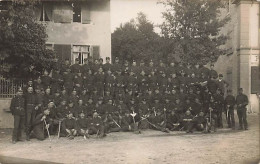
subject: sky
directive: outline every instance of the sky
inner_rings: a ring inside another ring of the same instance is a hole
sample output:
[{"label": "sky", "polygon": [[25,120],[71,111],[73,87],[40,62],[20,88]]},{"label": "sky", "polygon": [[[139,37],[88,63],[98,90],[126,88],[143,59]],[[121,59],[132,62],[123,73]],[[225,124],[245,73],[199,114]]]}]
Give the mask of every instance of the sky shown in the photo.
[{"label": "sky", "polygon": [[[137,13],[142,12],[147,15],[147,18],[156,25],[161,24],[163,20],[161,12],[163,12],[164,8],[162,4],[157,4],[157,0],[111,0],[111,32],[112,32],[123,23],[123,24],[129,21],[133,18],[137,18]],[[155,32],[160,32],[160,28],[155,28]]]}]

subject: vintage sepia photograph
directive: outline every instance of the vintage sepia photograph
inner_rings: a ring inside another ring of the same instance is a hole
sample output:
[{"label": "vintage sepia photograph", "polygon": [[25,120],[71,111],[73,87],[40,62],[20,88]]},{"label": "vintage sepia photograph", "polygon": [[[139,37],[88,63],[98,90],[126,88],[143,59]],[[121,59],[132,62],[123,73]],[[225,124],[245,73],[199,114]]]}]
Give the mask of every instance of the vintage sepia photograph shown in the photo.
[{"label": "vintage sepia photograph", "polygon": [[260,164],[260,121],[259,117],[260,95],[260,0],[0,0],[0,164],[204,164]]}]

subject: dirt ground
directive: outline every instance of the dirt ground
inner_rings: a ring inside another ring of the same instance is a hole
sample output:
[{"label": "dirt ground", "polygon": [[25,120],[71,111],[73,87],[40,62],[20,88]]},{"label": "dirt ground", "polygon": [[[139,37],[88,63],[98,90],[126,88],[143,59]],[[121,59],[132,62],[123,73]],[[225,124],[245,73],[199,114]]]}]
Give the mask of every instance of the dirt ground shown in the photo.
[{"label": "dirt ground", "polygon": [[[131,163],[135,164],[138,163],[142,164],[151,163],[164,163],[168,164],[179,163],[188,164],[192,163],[201,164],[205,163],[210,164],[229,164],[252,163],[258,163],[260,158],[259,153],[259,114],[248,114],[249,130],[247,131],[241,131],[237,130],[233,131],[229,129],[220,129],[215,133],[205,134],[199,133],[187,134],[184,132],[172,132],[168,134],[153,130],[142,131],[142,134],[137,134],[122,132],[109,134],[103,139],[91,138],[85,141],[82,137],[78,137],[73,140],[69,140],[65,138],[57,139],[57,136],[52,136],[52,140],[38,141],[34,139],[30,141],[19,142],[15,144],[11,144],[11,130],[4,129],[0,130],[0,155],[5,156],[26,158],[27,159],[41,160],[62,163],[75,163],[79,164],[88,163]],[[236,117],[236,124],[238,121]]]}]

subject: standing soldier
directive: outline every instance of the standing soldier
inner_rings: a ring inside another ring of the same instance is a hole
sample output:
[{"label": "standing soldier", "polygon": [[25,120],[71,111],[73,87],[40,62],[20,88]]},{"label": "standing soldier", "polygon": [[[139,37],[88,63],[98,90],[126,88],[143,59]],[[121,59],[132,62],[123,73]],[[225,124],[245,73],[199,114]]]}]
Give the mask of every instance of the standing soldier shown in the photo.
[{"label": "standing soldier", "polygon": [[225,107],[226,117],[228,125],[228,128],[232,128],[234,131],[235,127],[234,111],[235,102],[236,104],[235,98],[232,94],[232,91],[230,90],[228,90],[227,93],[228,94],[226,98],[225,99],[225,103],[224,101]]},{"label": "standing soldier", "polygon": [[209,75],[211,78],[212,76],[214,80],[216,80],[218,76],[217,72],[214,70],[214,64],[211,64],[210,67]]},{"label": "standing soldier", "polygon": [[239,130],[242,130],[244,125],[244,129],[247,130],[248,130],[247,117],[246,119],[247,115],[247,110],[246,106],[248,105],[248,97],[244,94],[243,93],[243,88],[239,88],[239,93],[236,98],[237,112],[238,117],[239,119],[239,123],[240,127]]},{"label": "standing soldier", "polygon": [[49,76],[49,72],[46,70],[45,69],[42,77],[41,75],[42,84],[44,88],[44,90],[49,86],[51,85],[51,77]]},{"label": "standing soldier", "polygon": [[36,103],[35,95],[33,93],[33,87],[28,87],[27,92],[29,92],[25,95],[25,99],[26,115],[26,138],[29,142],[30,138],[29,140],[29,136],[31,129],[31,124],[34,118],[32,118],[32,113],[34,112]]},{"label": "standing soldier", "polygon": [[75,64],[71,65],[70,68],[72,73],[77,73],[80,69],[81,71],[81,65],[79,63],[79,58],[76,58],[75,60]]},{"label": "standing soldier", "polygon": [[22,95],[23,95],[23,92],[21,88],[20,87],[17,93],[17,96],[16,96],[12,99],[10,108],[11,112],[14,117],[14,126],[12,138],[12,142],[15,144],[17,141],[21,141],[22,131],[24,129],[25,117],[25,105],[24,107],[25,101]]},{"label": "standing soldier", "polygon": [[106,57],[106,62],[103,66],[104,72],[106,72],[110,69],[111,71],[112,67],[112,66],[110,62],[110,57]]},{"label": "standing soldier", "polygon": [[102,68],[101,66],[98,70],[97,74],[95,76],[95,86],[96,86],[98,91],[98,95],[103,96],[104,92],[104,86],[105,76]]},{"label": "standing soldier", "polygon": [[226,94],[226,89],[229,85],[223,78],[223,74],[219,74],[219,79],[216,81],[217,83],[219,89],[220,87],[221,93],[225,98]]}]

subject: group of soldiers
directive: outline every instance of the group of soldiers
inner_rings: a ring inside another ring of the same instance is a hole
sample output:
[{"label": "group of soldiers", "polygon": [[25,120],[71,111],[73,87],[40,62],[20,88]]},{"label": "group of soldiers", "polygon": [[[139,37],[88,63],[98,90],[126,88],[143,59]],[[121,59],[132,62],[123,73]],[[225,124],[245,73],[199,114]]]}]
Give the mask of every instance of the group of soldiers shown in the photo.
[{"label": "group of soldiers", "polygon": [[90,134],[99,137],[103,137],[108,133],[122,131],[133,131],[136,133],[140,133],[142,129],[153,129],[167,132],[177,130],[183,130],[190,134],[195,130],[205,132],[216,131],[216,128],[223,128],[222,113],[225,113],[229,128],[235,128],[234,109],[236,105],[239,121],[240,129],[247,129],[246,113],[247,97],[243,92],[242,88],[239,89],[239,93],[236,98],[232,94],[232,90],[225,91],[229,84],[223,80],[223,75],[216,72],[212,63],[209,70],[205,65],[185,63],[172,61],[164,62],[161,60],[157,63],[151,60],[146,63],[142,60],[137,63],[134,59],[131,63],[127,61],[121,62],[116,56],[113,64],[109,63],[111,58],[107,57],[104,65],[102,59],[95,59],[91,58],[85,59],[83,64],[79,64],[79,60],[75,59],[75,64],[71,65],[69,59],[62,63],[57,62],[51,71],[45,70],[43,74],[36,79],[30,79],[26,85],[19,89],[17,95],[12,100],[10,109],[14,117],[14,121],[13,142],[15,143],[21,139],[22,130],[25,129],[27,141],[34,137],[40,140],[44,140],[47,136],[54,135],[62,136],[72,139],[78,135],[88,138]]}]

